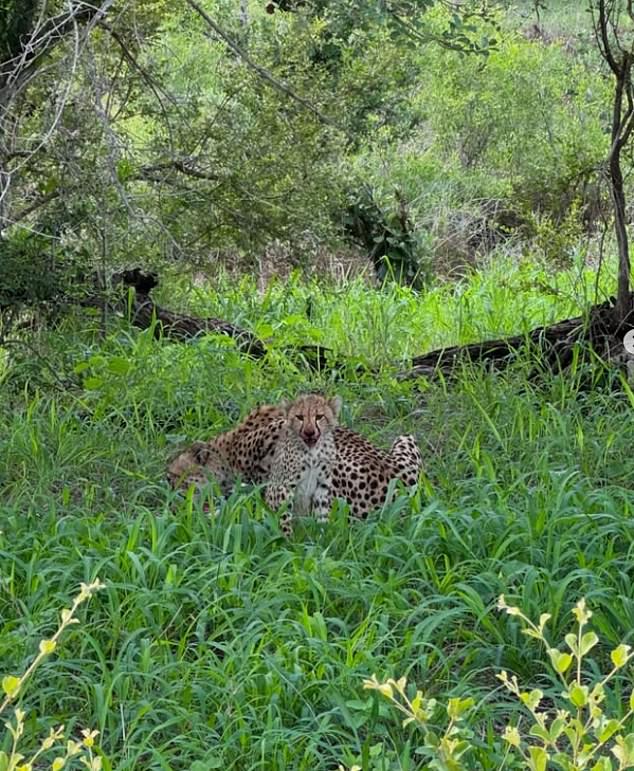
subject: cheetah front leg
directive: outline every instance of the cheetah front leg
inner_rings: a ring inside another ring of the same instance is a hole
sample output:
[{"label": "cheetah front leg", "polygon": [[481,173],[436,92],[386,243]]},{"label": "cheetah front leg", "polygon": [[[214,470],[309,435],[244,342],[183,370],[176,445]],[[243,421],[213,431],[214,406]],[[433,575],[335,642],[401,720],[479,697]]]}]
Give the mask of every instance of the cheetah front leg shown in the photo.
[{"label": "cheetah front leg", "polygon": [[311,512],[313,516],[318,522],[323,523],[328,522],[333,501],[332,490],[332,483],[329,477],[319,481],[313,497]]},{"label": "cheetah front leg", "polygon": [[[266,488],[264,497],[266,505],[276,512],[284,503],[291,501],[292,497],[292,493],[286,485],[270,483]],[[291,536],[293,531],[292,522],[293,516],[291,510],[286,510],[281,516],[279,522],[281,531],[287,538]]]}]

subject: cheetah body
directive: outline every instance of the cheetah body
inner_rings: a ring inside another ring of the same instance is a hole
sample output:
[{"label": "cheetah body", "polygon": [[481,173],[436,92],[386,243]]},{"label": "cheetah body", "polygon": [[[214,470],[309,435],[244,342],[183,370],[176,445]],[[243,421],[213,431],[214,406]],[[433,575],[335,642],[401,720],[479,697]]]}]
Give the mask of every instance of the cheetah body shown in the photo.
[{"label": "cheetah body", "polygon": [[[363,437],[350,429],[336,425],[337,413],[334,414],[334,424],[323,431],[319,442],[312,448],[303,443],[298,427],[291,425],[295,405],[291,405],[272,465],[271,480],[265,495],[267,503],[273,509],[292,498],[292,513],[302,516],[311,515],[319,519],[326,519],[336,498],[347,500],[353,517],[364,518],[388,500],[390,481],[398,479],[408,486],[415,484],[422,467],[422,457],[413,436],[399,436],[394,442],[390,451],[386,452],[376,447]],[[317,411],[320,416],[328,412],[323,396],[309,395],[298,400],[302,415],[307,412],[306,398],[319,399]],[[282,520],[283,527],[290,530],[290,518],[286,514]]]},{"label": "cheetah body", "polygon": [[206,442],[196,442],[170,461],[167,471],[168,482],[175,489],[186,489],[192,484],[198,489],[211,480],[217,482],[224,494],[229,494],[238,480],[252,484],[261,484],[269,481],[273,456],[283,428],[285,412],[277,406],[264,405],[255,409],[235,428],[219,435]]},{"label": "cheetah body", "polygon": [[279,406],[264,405],[252,411],[237,427],[206,442],[196,442],[172,460],[167,469],[168,480],[174,489],[186,489],[191,485],[200,490],[210,479],[216,481],[224,494],[228,494],[239,480],[252,484],[266,484],[265,499],[270,508],[278,509],[285,501],[292,501],[293,512],[301,516],[311,515],[321,519],[326,517],[335,499],[347,500],[352,516],[362,519],[386,502],[391,480],[398,479],[408,486],[415,484],[422,467],[421,454],[413,436],[398,436],[387,453],[351,429],[335,424],[317,447],[307,448],[286,437],[286,408]]}]

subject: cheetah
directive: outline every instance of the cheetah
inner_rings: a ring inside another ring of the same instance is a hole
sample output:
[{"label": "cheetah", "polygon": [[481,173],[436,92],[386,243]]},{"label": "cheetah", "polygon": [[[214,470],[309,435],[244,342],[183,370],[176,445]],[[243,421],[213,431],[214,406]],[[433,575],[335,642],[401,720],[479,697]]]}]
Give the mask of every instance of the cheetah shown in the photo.
[{"label": "cheetah", "polygon": [[[276,510],[282,503],[292,500],[292,512],[300,516],[312,515],[321,520],[327,520],[334,498],[347,500],[353,517],[363,518],[387,501],[390,480],[399,479],[409,486],[415,484],[422,467],[422,457],[413,436],[400,436],[395,440],[389,453],[384,452],[355,432],[337,424],[342,400],[338,397],[328,399],[318,394],[302,395],[286,408],[286,417],[281,438],[277,446],[272,464],[270,483],[265,490],[265,502]],[[288,535],[292,529],[292,514],[287,511],[281,518],[282,531]]]},{"label": "cheetah", "polygon": [[[167,470],[168,480],[173,489],[201,488],[211,479],[216,481],[224,495],[228,495],[238,480],[252,484],[269,484],[265,491],[265,501],[270,508],[277,509],[286,501],[290,501],[296,491],[296,480],[285,471],[281,445],[290,426],[286,419],[299,400],[292,404],[284,403],[278,406],[264,405],[253,410],[237,427],[206,442],[195,442],[171,461]],[[316,490],[300,486],[299,499],[293,502],[293,510],[325,519],[335,498],[346,499],[353,517],[362,519],[385,502],[391,479],[400,479],[407,486],[415,485],[422,466],[422,457],[413,436],[398,436],[389,452],[382,451],[356,432],[337,424],[341,401],[336,397],[328,406],[331,415],[325,434],[332,434],[325,444],[332,450],[331,439],[334,439],[334,461],[329,460],[322,481],[327,491],[320,489],[318,507],[314,507]],[[327,413],[312,411],[315,419],[314,435],[308,428],[308,443],[297,431],[299,456],[324,441],[322,424]],[[290,532],[290,517],[285,517],[282,523],[284,532]],[[329,401],[320,395],[312,394],[302,398]],[[275,452],[279,454],[277,466],[274,472]],[[295,416],[307,417],[296,408]],[[308,482],[313,485],[316,479],[315,474]],[[293,453],[289,445],[287,452]]]},{"label": "cheetah", "polygon": [[211,479],[217,482],[223,495],[228,495],[238,480],[252,484],[261,484],[269,480],[273,455],[284,425],[285,413],[279,406],[263,405],[253,410],[236,428],[219,435],[206,442],[196,442],[170,461],[167,471],[167,477],[172,489],[186,489],[193,484],[198,490]]}]

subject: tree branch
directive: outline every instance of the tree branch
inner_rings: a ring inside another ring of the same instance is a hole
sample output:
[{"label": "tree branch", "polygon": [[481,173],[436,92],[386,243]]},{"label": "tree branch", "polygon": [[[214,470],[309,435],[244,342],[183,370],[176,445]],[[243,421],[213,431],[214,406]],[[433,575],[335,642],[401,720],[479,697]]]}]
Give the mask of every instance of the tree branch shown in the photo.
[{"label": "tree branch", "polygon": [[188,176],[203,180],[217,182],[223,179],[219,176],[210,172],[206,172],[191,165],[186,160],[180,159],[175,159],[168,162],[144,166],[139,169],[138,175],[143,179],[147,175],[151,175],[157,172],[174,170]]},{"label": "tree branch", "polygon": [[122,37],[115,29],[102,18],[98,23],[100,27],[108,32],[118,45],[125,59],[130,65],[134,69],[138,72],[144,81],[151,89],[161,104],[161,95],[173,104],[178,105],[177,100],[158,83],[152,77],[139,63],[138,61],[130,51]]},{"label": "tree branch", "polygon": [[298,94],[284,83],[278,80],[263,67],[252,60],[249,56],[194,0],[185,0],[188,4],[224,42],[227,46],[231,50],[250,68],[274,88],[287,96],[314,114],[321,122],[334,128],[349,136],[347,131],[323,113],[310,102]]},{"label": "tree branch", "polygon": [[11,221],[13,224],[22,220],[38,209],[56,199],[60,196],[60,191],[54,191],[40,197],[27,206],[22,209],[14,215]]},{"label": "tree branch", "polygon": [[104,0],[100,6],[94,6],[87,3],[78,4],[68,13],[60,14],[47,20],[39,29],[34,30],[30,39],[23,44],[21,52],[13,59],[0,63],[0,108],[5,109],[8,104],[22,89],[41,58],[51,51],[78,23],[88,23],[104,15],[113,0]]}]

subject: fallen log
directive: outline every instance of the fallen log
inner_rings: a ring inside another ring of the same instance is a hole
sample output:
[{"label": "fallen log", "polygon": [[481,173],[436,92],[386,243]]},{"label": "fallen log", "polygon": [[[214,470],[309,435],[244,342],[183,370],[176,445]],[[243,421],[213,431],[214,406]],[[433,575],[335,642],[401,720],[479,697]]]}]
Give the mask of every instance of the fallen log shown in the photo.
[{"label": "fallen log", "polygon": [[[256,359],[263,358],[267,353],[267,348],[264,342],[250,331],[224,320],[212,317],[195,317],[170,311],[157,305],[150,296],[151,291],[159,285],[158,274],[144,272],[138,268],[115,274],[111,279],[113,287],[124,289],[132,288],[135,290],[131,305],[128,305],[128,313],[131,323],[138,328],[147,329],[156,321],[153,334],[157,339],[162,337],[181,342],[192,339],[209,332],[223,334],[233,338],[242,352]],[[330,366],[334,366],[328,359],[329,348],[314,343],[314,345],[294,346],[291,353],[300,364],[304,363],[313,371],[324,371]]]},{"label": "fallen log", "polygon": [[262,358],[266,352],[265,344],[251,332],[221,319],[210,317],[195,317],[166,310],[154,302],[150,295],[151,291],[159,285],[158,274],[144,272],[138,268],[112,275],[112,287],[131,288],[135,290],[131,303],[127,307],[130,320],[133,325],[142,329],[149,329],[155,322],[154,335],[157,339],[162,337],[182,342],[206,333],[219,333],[233,338],[242,352],[255,358]]},{"label": "fallen log", "polygon": [[[542,369],[563,370],[571,364],[578,346],[582,345],[606,361],[622,360],[624,352],[622,340],[625,333],[634,327],[634,317],[619,325],[615,319],[613,297],[605,302],[592,306],[586,314],[560,321],[551,325],[538,327],[523,334],[463,345],[441,348],[413,358],[410,367],[399,374],[399,379],[451,377],[465,364],[480,365],[499,370],[503,369],[521,356],[532,353],[541,366],[534,368],[533,377],[538,376]],[[200,318],[168,311],[155,303],[150,296],[151,291],[159,285],[158,275],[136,268],[112,276],[112,286],[135,290],[128,312],[132,323],[139,328],[148,329],[156,321],[154,333],[157,338],[164,337],[177,341],[189,340],[208,332],[224,334],[235,339],[241,351],[254,358],[263,358],[267,353],[266,344],[250,331],[226,321],[212,317]],[[318,345],[306,345],[289,348],[289,355],[299,364],[305,363],[313,371],[345,370],[345,362],[332,360],[329,348]]]},{"label": "fallen log", "polygon": [[625,333],[634,327],[634,320],[618,325],[615,320],[614,309],[614,297],[605,302],[591,307],[587,314],[563,320],[552,325],[538,327],[524,334],[469,344],[438,349],[413,358],[411,368],[400,374],[401,379],[424,377],[433,379],[439,376],[450,376],[461,366],[467,364],[483,364],[495,369],[503,369],[516,359],[519,354],[524,355],[528,352],[533,352],[545,368],[563,370],[572,363],[576,346],[582,344],[590,348],[604,360],[611,361],[624,353],[622,340]]}]

